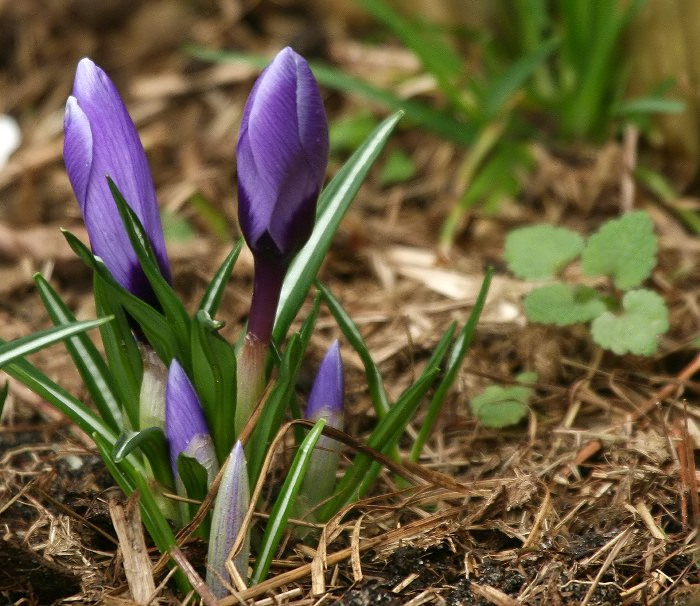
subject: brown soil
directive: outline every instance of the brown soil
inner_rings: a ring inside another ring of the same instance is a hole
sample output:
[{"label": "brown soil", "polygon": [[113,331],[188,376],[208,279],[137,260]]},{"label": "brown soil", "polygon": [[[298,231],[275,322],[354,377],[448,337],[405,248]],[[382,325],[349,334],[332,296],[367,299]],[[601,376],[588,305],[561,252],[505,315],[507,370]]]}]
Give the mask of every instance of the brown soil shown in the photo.
[{"label": "brown soil", "polygon": [[[454,201],[453,178],[464,151],[408,126],[394,136],[389,146],[411,155],[419,171],[410,182],[383,188],[373,172],[340,229],[321,276],[357,321],[382,371],[390,396],[397,396],[419,372],[448,323],[467,319],[486,266],[500,267],[475,342],[424,455],[419,488],[400,490],[392,473],[384,472],[371,496],[355,506],[313,549],[288,542],[265,588],[244,593],[256,603],[429,604],[691,604],[699,586],[696,539],[699,516],[696,459],[700,447],[699,358],[690,345],[700,325],[698,244],[663,206],[639,190],[633,204],[650,212],[660,238],[660,263],[650,282],[669,305],[671,330],[661,339],[660,352],[649,359],[601,352],[580,328],[555,329],[526,324],[519,301],[529,287],[503,270],[502,247],[508,229],[531,222],[551,221],[588,233],[619,211],[622,150],[614,141],[597,150],[537,151],[537,166],[520,197],[495,215],[474,211],[463,224],[449,260],[439,263],[434,252],[439,226]],[[0,174],[0,338],[11,339],[50,325],[31,278],[38,270],[51,281],[81,319],[94,317],[90,274],[63,241],[59,227],[85,235],[61,159],[63,107],[79,57],[89,55],[112,75],[137,123],[148,153],[162,208],[190,225],[192,236],[168,240],[176,288],[187,303],[195,302],[236,235],[234,148],[241,108],[255,74],[243,66],[213,66],[190,59],[181,49],[182,42],[268,53],[286,44],[380,83],[418,72],[413,56],[397,46],[386,46],[378,63],[375,47],[362,44],[336,14],[319,19],[307,3],[215,1],[0,1],[0,109],[19,119],[25,142]],[[12,380],[0,430],[0,601],[7,604],[132,603],[108,508],[111,499],[122,500],[89,439],[25,387]],[[522,370],[535,370],[540,378],[528,419],[518,426],[496,431],[481,427],[469,412],[468,399],[492,381],[508,383]],[[374,420],[360,359],[344,345],[348,389],[347,432],[365,436]],[[243,255],[221,311],[231,338],[246,318],[253,264]],[[79,397],[86,393],[62,348],[55,347],[31,357],[47,374]],[[326,347],[340,332],[324,309],[310,349],[307,381]],[[331,120],[368,109],[363,101],[327,92],[327,106]],[[204,548],[197,540],[182,546],[186,558],[202,572]],[[160,587],[154,599],[160,604],[182,602],[170,586]],[[327,569],[307,565],[325,549]],[[196,193],[209,202],[208,212],[190,202]],[[284,472],[281,460],[270,487]],[[407,435],[420,428],[421,412]],[[332,159],[331,175],[344,159]],[[164,574],[155,568],[156,586]]]}]

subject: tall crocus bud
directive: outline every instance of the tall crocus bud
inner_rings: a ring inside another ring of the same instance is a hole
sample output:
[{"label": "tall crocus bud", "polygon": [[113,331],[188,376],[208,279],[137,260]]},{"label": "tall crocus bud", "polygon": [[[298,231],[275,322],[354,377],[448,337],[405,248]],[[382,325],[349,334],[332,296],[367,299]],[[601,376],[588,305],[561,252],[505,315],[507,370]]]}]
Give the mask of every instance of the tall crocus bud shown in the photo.
[{"label": "tall crocus bud", "polygon": [[178,476],[177,459],[181,453],[194,458],[206,469],[209,483],[212,482],[218,470],[218,465],[212,441],[198,397],[189,378],[177,360],[173,359],[169,368],[165,399],[165,431],[168,441],[171,466],[179,491],[184,490]]},{"label": "tall crocus bud", "polygon": [[254,256],[255,262],[254,290],[249,317],[247,339],[239,359],[239,423],[245,422],[263,387],[265,357],[285,272],[292,258],[309,238],[315,221],[316,204],[325,173],[329,152],[328,126],[318,85],[306,61],[288,46],[281,51],[259,77],[245,105],[237,147],[238,201],[239,220],[243,234]]},{"label": "tall crocus bud", "polygon": [[64,122],[64,159],[70,181],[80,206],[93,252],[101,257],[117,281],[128,290],[143,300],[154,303],[155,297],[135,254],[123,225],[106,178],[110,176],[142,223],[148,235],[162,273],[167,280],[171,279],[155,190],[144,150],[135,127],[114,85],[105,72],[87,57],[78,62],[72,95],[67,100]]},{"label": "tall crocus bud", "polygon": [[[305,415],[307,419],[315,422],[322,418],[327,419],[327,426],[342,430],[343,424],[344,382],[344,370],[337,339],[332,344],[323,359],[308,398]],[[314,451],[295,505],[295,514],[301,518],[309,518],[308,513],[332,493],[335,484],[339,458],[340,442],[326,436],[321,436]],[[298,533],[302,537],[304,532],[301,528]]]},{"label": "tall crocus bud", "polygon": [[[249,506],[250,500],[247,466],[242,445],[239,440],[234,446],[226,463],[213,511],[207,561],[207,583],[217,598],[225,597],[229,593],[224,584],[232,584],[226,567],[226,563]],[[242,580],[246,580],[250,547],[247,533],[242,546],[233,561],[234,565]]]}]

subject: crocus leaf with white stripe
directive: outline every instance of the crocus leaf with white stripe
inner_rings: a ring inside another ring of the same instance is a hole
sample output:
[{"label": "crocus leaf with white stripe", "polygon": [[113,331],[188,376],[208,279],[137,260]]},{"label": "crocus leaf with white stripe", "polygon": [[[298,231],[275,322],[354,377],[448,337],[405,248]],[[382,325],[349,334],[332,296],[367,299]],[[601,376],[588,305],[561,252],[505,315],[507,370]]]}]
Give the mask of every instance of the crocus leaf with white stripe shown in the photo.
[{"label": "crocus leaf with white stripe", "polygon": [[164,316],[150,305],[122,287],[111,274],[101,258],[95,256],[90,251],[76,236],[64,229],[63,234],[72,250],[102,279],[106,296],[114,298],[128,313],[139,326],[148,342],[155,350],[161,359],[167,363],[180,353],[179,344],[170,324]]},{"label": "crocus leaf with white stripe", "polygon": [[379,156],[394,129],[404,113],[398,112],[383,121],[342,167],[319,196],[317,219],[312,233],[307,243],[291,263],[284,280],[276,313],[272,339],[279,344],[283,341],[294,319],[297,315],[314,281],[343,218],[368,172]]},{"label": "crocus leaf with white stripe", "polygon": [[161,307],[169,323],[180,347],[180,352],[186,354],[189,337],[190,319],[182,303],[168,281],[163,277],[157,264],[155,253],[150,243],[149,236],[138,216],[125,199],[111,178],[107,177],[108,184],[133,249],[157,300],[157,306]]},{"label": "crocus leaf with white stripe", "polygon": [[256,563],[251,580],[252,585],[258,583],[265,579],[289,519],[291,512],[307,471],[314,450],[326,424],[326,419],[320,419],[309,432],[297,451],[283,485],[271,511],[257,555]]},{"label": "crocus leaf with white stripe", "polygon": [[[83,333],[64,341],[65,345],[91,396],[103,420],[116,432],[120,431],[124,424],[121,407],[114,382],[114,377],[110,374],[109,369],[92,341]],[[39,274],[35,274],[34,280],[45,307],[54,325],[60,325],[77,321],[74,315],[46,279]]]},{"label": "crocus leaf with white stripe", "polygon": [[64,324],[47,329],[4,343],[0,345],[0,370],[9,363],[49,346],[62,341],[111,321],[112,317],[98,318],[99,319]]},{"label": "crocus leaf with white stripe", "polygon": [[132,427],[139,427],[139,393],[143,371],[143,361],[124,308],[120,305],[111,288],[96,272],[93,276],[93,290],[97,316],[103,317],[110,315],[114,316],[114,321],[100,327],[100,332],[106,360],[110,373],[114,379],[114,387],[119,395],[120,402]]},{"label": "crocus leaf with white stripe", "polygon": [[224,323],[213,321],[205,309],[200,309],[195,316],[192,326],[191,337],[191,349],[194,386],[200,397],[202,406],[210,431],[219,462],[223,461],[231,449],[235,440],[234,436],[236,389],[236,359],[233,347],[217,333]]}]

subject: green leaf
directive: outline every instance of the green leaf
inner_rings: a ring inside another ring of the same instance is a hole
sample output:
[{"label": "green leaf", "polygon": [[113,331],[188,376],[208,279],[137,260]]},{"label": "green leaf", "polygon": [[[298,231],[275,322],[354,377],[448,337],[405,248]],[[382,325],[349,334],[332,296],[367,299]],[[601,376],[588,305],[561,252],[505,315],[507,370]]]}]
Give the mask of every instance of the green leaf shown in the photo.
[{"label": "green leaf", "polygon": [[[464,327],[460,332],[448,358],[444,375],[431,399],[427,412],[411,450],[410,457],[411,461],[418,461],[423,448],[437,419],[445,399],[457,376],[465,356],[473,340],[480,315],[483,309],[494,272],[493,268],[489,268],[485,276],[473,309]],[[447,330],[441,342],[447,337],[451,340],[452,330]]]},{"label": "green leaf", "polygon": [[[415,383],[407,388],[387,414],[380,420],[370,436],[367,445],[374,449],[386,454],[394,448],[427,392],[440,372],[435,366],[428,366]],[[338,485],[334,496],[320,509],[318,516],[320,520],[327,520],[344,506],[360,497],[371,487],[381,468],[368,454],[358,453]],[[437,357],[432,358],[437,363]]]},{"label": "green leaf", "polygon": [[309,240],[292,262],[282,286],[273,333],[273,340],[277,343],[282,343],[292,322],[301,307],[332,242],[334,236],[344,215],[366,176],[403,114],[397,113],[384,120],[375,130],[370,137],[348,160],[321,194],[318,202],[316,224]]},{"label": "green leaf", "polygon": [[214,317],[217,311],[232,272],[234,266],[242,249],[244,241],[241,237],[217,271],[214,277],[211,281],[199,305],[199,310],[205,311],[209,316]]},{"label": "green leaf", "polygon": [[98,316],[114,315],[114,321],[100,327],[100,331],[110,375],[113,379],[113,385],[119,396],[119,400],[123,406],[132,427],[139,427],[139,402],[140,390],[143,374],[143,363],[140,352],[123,308],[114,295],[114,291],[96,272],[93,277],[93,292]]},{"label": "green leaf", "polygon": [[594,320],[591,327],[592,336],[599,345],[619,355],[627,353],[646,356],[653,355],[657,349],[659,336],[667,331],[669,327],[668,318],[668,311],[664,301],[658,294],[649,290],[641,289],[627,292],[624,296],[622,301],[623,313],[616,315],[610,312],[606,312]]},{"label": "green leaf", "polygon": [[527,295],[524,300],[524,307],[528,319],[533,322],[563,326],[589,321],[606,311],[607,306],[598,293],[590,287],[557,283],[536,288]]},{"label": "green leaf", "polygon": [[579,255],[584,246],[583,238],[578,234],[566,228],[543,224],[515,229],[508,233],[505,243],[504,257],[511,272],[520,278],[528,280],[548,279]]},{"label": "green leaf", "polygon": [[319,283],[318,287],[328,307],[346,338],[359,355],[364,365],[369,392],[378,418],[382,418],[390,408],[389,400],[383,382],[381,374],[371,355],[357,326],[339,302],[327,287]]},{"label": "green leaf", "polygon": [[[98,433],[112,445],[116,439],[116,434],[86,405],[53,381],[26,360],[20,359],[6,365],[2,370],[7,374],[26,386],[57,409],[88,435]],[[0,347],[9,344],[0,339]]]},{"label": "green leaf", "polygon": [[452,47],[433,33],[417,26],[392,9],[390,5],[383,0],[358,0],[363,7],[367,11],[399,37],[405,46],[413,51],[426,69],[433,74],[443,92],[454,105],[458,104],[459,92],[456,84],[461,75],[464,64]]},{"label": "green leaf", "polygon": [[0,418],[2,417],[2,413],[9,393],[9,381],[5,381],[4,385],[0,389]]},{"label": "green leaf", "polygon": [[222,323],[213,321],[205,309],[200,309],[195,316],[191,339],[191,351],[193,370],[193,383],[200,398],[219,463],[223,462],[230,451],[235,440],[234,427],[236,404],[236,358],[233,347],[222,337],[218,334],[218,330],[222,327]]},{"label": "green leaf", "polygon": [[7,342],[0,343],[0,369],[14,361],[25,356],[86,331],[95,328],[112,320],[112,316],[88,321],[74,322],[47,329]]},{"label": "green leaf", "polygon": [[[510,386],[490,385],[481,394],[471,399],[470,404],[472,412],[479,420],[481,424],[487,427],[500,428],[519,423],[527,414],[529,400],[534,392],[534,388],[524,385],[514,385]],[[537,381],[537,373],[526,372],[518,375],[515,380],[520,383],[533,384]]]},{"label": "green leaf", "polygon": [[178,343],[171,324],[164,316],[149,305],[123,288],[113,277],[101,259],[95,257],[85,245],[75,236],[66,230],[62,230],[64,236],[73,250],[99,277],[103,283],[98,287],[103,289],[104,296],[101,303],[105,308],[120,304],[138,324],[142,330],[148,341],[163,361],[167,365],[174,356],[183,363],[189,358],[181,354]]},{"label": "green leaf", "polygon": [[398,149],[391,152],[387,158],[379,174],[379,181],[381,185],[387,186],[408,181],[414,177],[416,173],[416,167],[411,157],[401,150]]},{"label": "green leaf", "polygon": [[296,380],[304,353],[301,347],[301,339],[299,333],[295,333],[289,340],[281,361],[278,377],[265,403],[261,414],[246,449],[249,477],[251,487],[255,485],[269,446],[280,426],[287,407],[294,395]]},{"label": "green leaf", "polygon": [[251,580],[251,586],[261,582],[266,576],[285,529],[297,496],[302,484],[316,444],[321,436],[326,420],[321,418],[310,431],[298,449],[284,483],[272,509],[257,555],[256,565]]},{"label": "green leaf", "polygon": [[700,235],[700,213],[690,207],[686,208],[682,203],[679,203],[679,196],[672,185],[661,173],[638,164],[634,171],[634,175],[641,185],[651,191],[652,194],[660,199],[664,204],[668,208],[678,217],[689,231],[696,235]]},{"label": "green leaf", "polygon": [[123,197],[109,175],[107,181],[130,241],[146,277],[163,309],[164,314],[168,319],[180,349],[179,359],[185,368],[189,368],[190,363],[189,356],[190,319],[182,303],[170,285],[163,276],[150,243],[147,233],[136,214]]},{"label": "green leaf", "polygon": [[167,442],[163,429],[159,427],[150,427],[137,431],[123,430],[114,444],[113,457],[116,463],[120,463],[133,452],[140,449],[149,461],[155,477],[161,484],[170,490],[174,490],[175,486],[170,465]]},{"label": "green leaf", "polygon": [[502,112],[510,99],[525,83],[539,67],[543,64],[558,45],[558,41],[554,38],[542,42],[539,46],[520,58],[508,68],[504,74],[490,82],[485,100],[484,111],[489,118],[494,118]]},{"label": "green leaf", "polygon": [[[161,511],[153,495],[143,470],[134,467],[132,457],[127,458],[119,463],[115,462],[112,456],[113,440],[112,441],[95,432],[92,436],[111,475],[115,479],[126,496],[139,492],[139,503],[144,525],[161,553],[167,555],[171,548],[177,546],[177,542],[168,522]],[[191,590],[188,580],[182,571],[178,570],[175,574],[176,581],[180,590],[186,593]]]},{"label": "green leaf", "polygon": [[651,219],[645,211],[636,211],[628,213],[617,219],[607,221],[596,233],[591,236],[582,254],[582,268],[585,274],[590,276],[603,275],[611,277],[619,289],[628,290],[639,285],[648,278],[656,264],[657,240]]},{"label": "green leaf", "polygon": [[[114,384],[114,378],[110,373],[106,363],[91,340],[83,333],[65,341],[65,345],[91,396],[102,418],[114,431],[118,431],[125,426],[119,401]],[[63,325],[75,322],[76,318],[49,283],[39,274],[35,274],[34,279],[45,307],[54,325]]]},{"label": "green leaf", "polygon": [[193,240],[197,236],[189,221],[181,215],[164,209],[161,213],[161,220],[164,238],[169,242],[188,242]]},{"label": "green leaf", "polygon": [[613,109],[613,114],[619,116],[627,116],[635,114],[664,113],[671,113],[676,114],[684,112],[686,108],[686,104],[684,102],[663,97],[653,96],[646,96],[648,97],[637,98],[624,101],[615,105]]},{"label": "green leaf", "polygon": [[[208,476],[207,471],[202,464],[193,457],[189,456],[184,453],[180,453],[177,460],[177,465],[179,477],[185,489],[187,497],[199,501],[203,501],[207,495],[208,489]],[[185,516],[185,521],[188,522],[195,516],[199,507],[193,503],[183,503],[184,507],[183,516]],[[205,520],[202,535],[208,538],[208,531],[209,523]]]}]

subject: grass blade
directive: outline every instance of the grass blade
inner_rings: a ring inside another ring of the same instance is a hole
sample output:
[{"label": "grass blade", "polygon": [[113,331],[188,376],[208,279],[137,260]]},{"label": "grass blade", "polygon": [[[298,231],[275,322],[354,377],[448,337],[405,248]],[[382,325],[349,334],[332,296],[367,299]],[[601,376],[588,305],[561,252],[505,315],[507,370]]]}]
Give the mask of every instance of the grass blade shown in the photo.
[{"label": "grass blade", "polygon": [[397,36],[399,37],[405,46],[413,51],[426,69],[434,75],[442,92],[447,96],[453,106],[459,107],[459,92],[456,85],[462,70],[462,62],[451,47],[446,44],[438,37],[434,35],[428,35],[425,30],[418,27],[393,10],[384,0],[359,0],[360,4],[376,19],[381,22]]},{"label": "grass blade", "polygon": [[163,276],[158,265],[147,234],[137,215],[123,197],[110,177],[107,177],[109,186],[130,241],[142,268],[170,324],[172,332],[175,336],[180,348],[180,360],[185,367],[189,368],[189,357],[190,319],[182,303],[170,285]]},{"label": "grass blade", "polygon": [[[118,397],[113,386],[113,379],[104,360],[91,340],[84,334],[80,334],[65,341],[65,345],[89,392],[103,420],[115,431],[120,431],[125,425]],[[76,321],[75,317],[53,288],[40,274],[35,274],[34,279],[45,307],[54,325],[65,325]]]},{"label": "grass blade", "polygon": [[[3,371],[23,384],[35,393],[44,399],[57,409],[88,435],[98,434],[111,443],[116,440],[116,435],[91,409],[49,378],[30,363],[22,358],[4,366]],[[0,339],[0,346],[7,344]]]},{"label": "grass blade", "polygon": [[284,280],[276,315],[273,338],[276,343],[282,343],[293,320],[301,307],[331,244],[333,238],[343,217],[371,166],[375,161],[401,117],[399,112],[383,121],[366,141],[351,157],[325,189],[319,198],[316,224],[309,240],[293,261]]},{"label": "grass blade", "polygon": [[270,515],[257,555],[256,565],[251,580],[251,584],[256,584],[264,580],[269,570],[273,558],[283,534],[317,442],[321,436],[326,420],[321,418],[310,431],[298,449],[279,495],[276,500]]},{"label": "grass blade", "polygon": [[[112,456],[111,452],[113,443],[98,434],[93,434],[92,437],[96,444],[102,458],[110,473],[125,494],[129,496],[135,492],[139,491],[139,502],[143,523],[161,553],[167,554],[171,548],[176,546],[176,539],[168,523],[158,506],[152,494],[145,478],[139,470],[134,468],[129,458],[117,463]],[[190,591],[190,584],[182,571],[178,571],[175,576],[177,584],[181,591],[186,592]]]},{"label": "grass blade", "polygon": [[364,365],[369,392],[378,418],[382,418],[390,410],[390,405],[381,374],[368,349],[356,324],[335,297],[325,285],[319,283],[318,287],[327,306],[331,312],[346,338],[359,355]]},{"label": "grass blade", "polygon": [[242,238],[237,243],[217,271],[203,296],[198,308],[199,310],[204,311],[212,318],[215,316],[224,293],[225,288],[229,280],[234,266],[242,249],[244,242]]},{"label": "grass blade", "polygon": [[421,426],[419,433],[414,442],[410,455],[412,461],[417,461],[435,423],[446,397],[456,378],[465,356],[474,338],[476,327],[485,303],[494,271],[493,268],[489,268],[486,273],[473,309],[464,327],[460,333],[451,351],[444,375],[431,399],[426,416]]},{"label": "grass blade", "polygon": [[61,341],[97,327],[112,320],[112,316],[88,321],[74,322],[54,327],[7,342],[3,342],[0,346],[0,369],[18,359]]},{"label": "grass blade", "polygon": [[[395,447],[407,424],[410,420],[439,372],[438,368],[426,368],[419,379],[405,391],[386,416],[380,420],[368,440],[367,445],[385,454]],[[371,485],[379,472],[380,467],[378,463],[373,469],[371,478],[369,472],[373,465],[373,460],[368,454],[360,453],[355,458],[338,485],[335,494],[320,510],[318,515],[320,520],[327,520],[340,509],[360,497]]]}]

